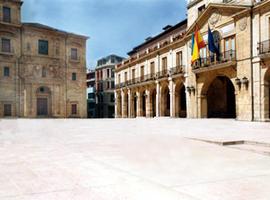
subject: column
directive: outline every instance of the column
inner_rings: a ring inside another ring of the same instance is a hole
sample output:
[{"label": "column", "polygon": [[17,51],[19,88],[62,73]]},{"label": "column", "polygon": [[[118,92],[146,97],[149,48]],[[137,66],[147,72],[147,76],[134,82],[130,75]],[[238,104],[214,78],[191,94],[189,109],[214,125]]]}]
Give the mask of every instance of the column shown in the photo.
[{"label": "column", "polygon": [[138,90],[136,93],[137,99],[137,117],[142,117],[142,92],[141,94]]},{"label": "column", "polygon": [[122,101],[122,118],[126,118],[127,116],[127,108],[126,99],[126,95],[124,90],[121,91]]},{"label": "column", "polygon": [[146,90],[146,117],[149,118],[151,117],[151,102],[149,101],[151,101],[150,97],[151,99],[150,91],[148,90]]},{"label": "column", "polygon": [[127,101],[128,105],[128,110],[129,108],[128,112],[128,116],[126,117],[131,118],[132,118],[133,113],[132,110],[132,97],[133,99],[132,94],[130,88],[128,90],[128,103]]},{"label": "column", "polygon": [[120,117],[117,115],[119,115],[118,110],[118,95],[116,91],[114,91],[115,105],[115,118],[116,118]]},{"label": "column", "polygon": [[156,83],[156,117],[160,117],[160,84],[157,80]]}]

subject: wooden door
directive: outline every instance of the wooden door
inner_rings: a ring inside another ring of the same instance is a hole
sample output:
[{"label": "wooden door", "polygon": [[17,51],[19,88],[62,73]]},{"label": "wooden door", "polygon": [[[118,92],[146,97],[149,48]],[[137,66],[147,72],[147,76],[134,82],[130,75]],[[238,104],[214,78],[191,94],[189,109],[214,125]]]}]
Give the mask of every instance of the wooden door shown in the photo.
[{"label": "wooden door", "polygon": [[40,116],[48,116],[48,99],[46,98],[38,98],[37,101],[37,115]]}]

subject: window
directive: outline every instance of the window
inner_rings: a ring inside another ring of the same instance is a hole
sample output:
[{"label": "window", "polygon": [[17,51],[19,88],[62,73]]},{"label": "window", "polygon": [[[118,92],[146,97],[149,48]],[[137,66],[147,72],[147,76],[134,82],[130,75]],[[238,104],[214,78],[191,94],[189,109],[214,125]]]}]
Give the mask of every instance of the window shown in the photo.
[{"label": "window", "polygon": [[162,71],[166,70],[167,68],[167,57],[163,57],[165,58],[162,58]]},{"label": "window", "polygon": [[8,7],[3,7],[3,21],[9,23],[11,22],[11,9]]},{"label": "window", "polygon": [[151,62],[150,66],[151,74],[154,75],[155,73],[155,62]]},{"label": "window", "polygon": [[11,43],[10,39],[2,38],[2,52],[5,52],[10,53],[11,51]]},{"label": "window", "polygon": [[225,38],[224,41],[224,58],[227,59],[231,59],[235,58],[235,37],[233,36],[231,37]]},{"label": "window", "polygon": [[110,69],[107,69],[107,78],[111,77],[110,76]]},{"label": "window", "polygon": [[141,66],[140,74],[141,76],[141,81],[144,81],[144,66]]},{"label": "window", "polygon": [[183,62],[182,63],[183,59],[182,51],[178,52],[176,54],[176,66],[182,66]]},{"label": "window", "polygon": [[198,16],[200,16],[204,11],[206,9],[205,5],[202,5],[202,6],[198,8]]},{"label": "window", "polygon": [[114,89],[115,87],[114,81],[111,81],[111,88]]},{"label": "window", "polygon": [[77,49],[75,48],[71,48],[71,59],[74,60],[78,60],[78,58]]},{"label": "window", "polygon": [[10,68],[8,67],[4,67],[4,75],[5,77],[9,77],[10,75]]},{"label": "window", "polygon": [[132,69],[132,79],[134,80],[135,79],[136,71],[135,69]]},{"label": "window", "polygon": [[12,108],[11,104],[4,104],[4,116],[6,117],[10,117],[12,114]]},{"label": "window", "polygon": [[121,83],[121,74],[119,74],[118,77],[118,83]]},{"label": "window", "polygon": [[114,78],[115,77],[115,73],[112,69],[111,74],[112,72],[111,77]]},{"label": "window", "polygon": [[38,43],[38,53],[42,55],[48,55],[48,41],[44,40],[39,40]]},{"label": "window", "polygon": [[107,89],[110,89],[110,82],[108,80],[107,85]]},{"label": "window", "polygon": [[72,73],[72,80],[75,81],[77,80],[77,74],[76,73]]},{"label": "window", "polygon": [[77,104],[72,104],[71,107],[71,113],[72,115],[76,115],[77,113]]},{"label": "window", "polygon": [[125,84],[127,81],[127,72],[125,72]]},{"label": "window", "polygon": [[110,98],[110,102],[114,102],[115,101],[114,94],[111,94]]}]

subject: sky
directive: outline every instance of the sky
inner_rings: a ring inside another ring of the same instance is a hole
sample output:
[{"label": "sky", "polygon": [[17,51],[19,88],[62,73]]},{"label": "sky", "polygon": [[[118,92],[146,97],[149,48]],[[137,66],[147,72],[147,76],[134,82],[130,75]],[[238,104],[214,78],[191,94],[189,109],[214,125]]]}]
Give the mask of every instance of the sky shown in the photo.
[{"label": "sky", "polygon": [[167,25],[173,25],[185,19],[186,17],[186,0],[24,0],[22,11],[22,18],[23,22],[35,22],[40,23],[70,32],[85,35],[91,38],[87,42],[87,68],[94,68],[98,59],[111,54],[115,54],[120,56],[127,57],[127,53],[134,47],[142,43],[147,37],[156,35],[161,32],[163,27]]}]

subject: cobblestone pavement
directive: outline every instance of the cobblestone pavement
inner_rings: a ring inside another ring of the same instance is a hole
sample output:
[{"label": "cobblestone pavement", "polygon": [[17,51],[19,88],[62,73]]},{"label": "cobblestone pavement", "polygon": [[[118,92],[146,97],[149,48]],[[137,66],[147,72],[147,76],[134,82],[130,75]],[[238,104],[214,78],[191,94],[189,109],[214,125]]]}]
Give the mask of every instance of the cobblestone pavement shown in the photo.
[{"label": "cobblestone pavement", "polygon": [[[270,194],[270,131],[270,123],[239,122],[232,120],[195,120],[159,118],[161,119],[91,120],[69,119],[49,120],[24,119],[14,120],[0,120],[0,200],[6,200],[243,200],[270,200]],[[249,141],[249,144],[233,144],[222,146],[221,142]]]}]

